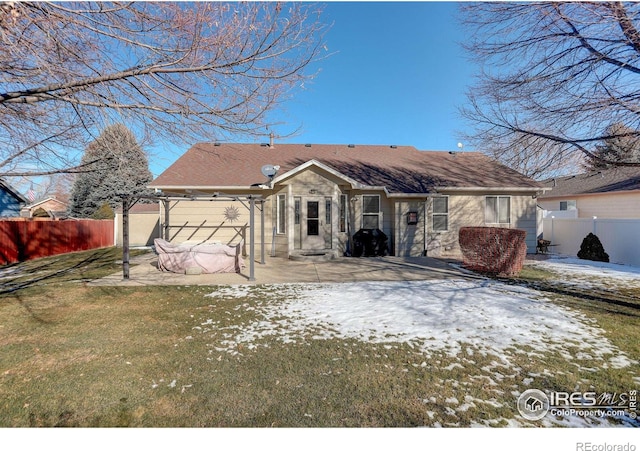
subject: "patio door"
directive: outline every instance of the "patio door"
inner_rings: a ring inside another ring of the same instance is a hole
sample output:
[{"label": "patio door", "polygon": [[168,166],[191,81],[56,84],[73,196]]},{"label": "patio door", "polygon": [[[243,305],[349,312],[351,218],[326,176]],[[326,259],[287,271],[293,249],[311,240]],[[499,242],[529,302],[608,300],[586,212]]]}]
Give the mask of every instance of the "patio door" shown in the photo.
[{"label": "patio door", "polygon": [[302,204],[302,222],[301,220],[302,249],[314,250],[327,249],[331,248],[331,199],[323,197],[304,197]]}]

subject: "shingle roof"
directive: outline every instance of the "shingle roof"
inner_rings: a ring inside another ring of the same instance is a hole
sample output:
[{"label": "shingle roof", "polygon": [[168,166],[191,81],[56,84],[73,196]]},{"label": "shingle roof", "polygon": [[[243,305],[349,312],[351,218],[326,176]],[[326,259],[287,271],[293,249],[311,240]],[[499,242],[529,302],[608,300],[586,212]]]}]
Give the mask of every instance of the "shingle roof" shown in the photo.
[{"label": "shingle roof", "polygon": [[279,176],[311,160],[315,160],[364,185],[371,186],[385,186],[390,193],[428,193],[439,187],[472,188],[530,188],[534,190],[543,188],[539,183],[497,163],[481,153],[473,152],[452,153],[441,151],[420,151],[410,146],[277,144],[273,147],[259,144],[198,143],[191,148],[149,185],[164,189],[190,187],[245,187],[266,182],[261,172],[262,165],[280,165]]},{"label": "shingle roof", "polygon": [[618,168],[605,169],[581,174],[550,179],[543,182],[544,185],[553,189],[539,198],[562,197],[572,195],[618,192],[623,191],[640,190],[640,167],[616,167]]},{"label": "shingle roof", "polygon": [[17,200],[24,203],[28,202],[26,198],[19,192],[7,182],[1,179],[0,180],[0,189],[6,192],[12,196]]}]

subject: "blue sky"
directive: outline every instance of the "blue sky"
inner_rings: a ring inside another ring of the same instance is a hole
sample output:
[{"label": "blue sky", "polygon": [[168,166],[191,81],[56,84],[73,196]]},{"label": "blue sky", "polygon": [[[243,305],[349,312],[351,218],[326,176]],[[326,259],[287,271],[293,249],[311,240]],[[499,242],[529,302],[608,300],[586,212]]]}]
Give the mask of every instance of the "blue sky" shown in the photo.
[{"label": "blue sky", "polygon": [[320,70],[318,77],[285,106],[284,118],[303,127],[302,133],[288,141],[296,142],[412,145],[423,150],[454,150],[460,140],[458,132],[462,127],[456,108],[464,102],[464,93],[471,78],[472,67],[466,60],[459,44],[463,39],[456,17],[457,4],[451,2],[335,2],[327,4],[324,19],[334,24],[327,37],[328,51],[337,53],[319,63]]},{"label": "blue sky", "polygon": [[[274,128],[276,134],[284,135],[302,127],[297,135],[278,142],[329,144],[356,144],[411,145],[421,150],[456,150],[463,124],[456,109],[466,101],[464,94],[471,81],[474,66],[467,61],[459,43],[465,40],[457,20],[457,2],[328,2],[322,20],[333,25],[326,37],[330,57],[313,65],[310,70],[319,70],[317,77],[295,93],[293,99],[285,103],[275,117],[288,123]],[[152,158],[151,169],[156,176],[183,153],[187,148]]]}]

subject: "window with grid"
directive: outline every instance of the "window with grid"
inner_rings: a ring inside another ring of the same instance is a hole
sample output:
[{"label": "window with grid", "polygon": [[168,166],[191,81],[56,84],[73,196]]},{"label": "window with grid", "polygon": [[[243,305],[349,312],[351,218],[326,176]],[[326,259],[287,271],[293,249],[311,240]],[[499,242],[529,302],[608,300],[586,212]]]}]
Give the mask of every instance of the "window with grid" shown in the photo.
[{"label": "window with grid", "polygon": [[511,198],[508,196],[486,196],[485,219],[485,223],[492,224],[510,224],[510,210]]},{"label": "window with grid", "polygon": [[363,195],[362,198],[362,228],[367,229],[380,229],[380,195]]},{"label": "window with grid", "polygon": [[441,196],[443,197],[433,197],[432,216],[432,231],[448,231],[448,218],[449,212],[448,201],[448,197]]}]

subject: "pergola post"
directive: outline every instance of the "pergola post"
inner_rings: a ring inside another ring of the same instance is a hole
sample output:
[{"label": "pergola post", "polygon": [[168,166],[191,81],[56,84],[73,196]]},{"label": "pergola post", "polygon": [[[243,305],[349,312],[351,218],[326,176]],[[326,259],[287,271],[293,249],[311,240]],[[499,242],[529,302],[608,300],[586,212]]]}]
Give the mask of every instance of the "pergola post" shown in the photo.
[{"label": "pergola post", "polygon": [[260,263],[265,265],[265,219],[264,214],[265,204],[263,200],[261,203],[261,255],[261,259]]},{"label": "pergola post", "polygon": [[252,196],[250,199],[250,270],[249,281],[255,281],[254,265],[255,253],[255,220],[254,216],[255,212],[255,200]]},{"label": "pergola post", "polygon": [[163,234],[162,238],[167,241],[169,241],[169,235],[170,207],[170,201],[167,199],[162,200],[162,201],[164,208],[164,219],[163,230],[162,234]]},{"label": "pergola post", "polygon": [[129,197],[124,196],[122,200],[123,218],[123,278],[128,280],[130,275],[130,266],[129,262],[130,258],[129,243],[129,217],[130,201]]},{"label": "pergola post", "polygon": [[250,221],[250,270],[249,281],[255,281],[255,209],[256,199],[261,205],[261,219],[262,231],[261,264],[265,264],[264,235],[264,201],[261,196],[250,195],[246,196],[220,194],[219,192],[212,195],[178,195],[174,194],[166,195],[161,194],[151,195],[143,195],[132,197],[127,196],[122,198],[123,212],[123,279],[129,279],[130,259],[130,254],[129,211],[132,206],[141,199],[149,199],[161,201],[164,207],[164,224],[160,233],[165,240],[170,241],[169,233],[170,229],[170,204],[171,200],[181,201],[182,200],[198,200],[202,199],[213,200],[225,200],[221,198],[237,200],[249,200]]}]

